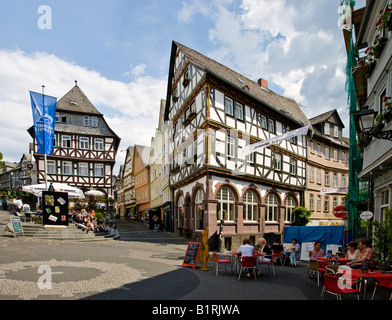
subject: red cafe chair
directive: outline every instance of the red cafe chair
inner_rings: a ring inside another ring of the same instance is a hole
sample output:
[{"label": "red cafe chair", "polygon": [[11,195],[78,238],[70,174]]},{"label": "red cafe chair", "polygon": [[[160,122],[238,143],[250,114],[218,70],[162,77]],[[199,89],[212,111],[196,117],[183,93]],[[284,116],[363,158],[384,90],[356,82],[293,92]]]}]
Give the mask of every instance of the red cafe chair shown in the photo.
[{"label": "red cafe chair", "polygon": [[376,281],[377,282],[374,286],[374,289],[373,294],[371,299],[374,300],[374,298],[377,288],[382,289],[388,291],[390,291],[391,293],[389,300],[392,300],[392,282],[392,278],[384,279],[385,278],[376,279]]},{"label": "red cafe chair", "polygon": [[255,280],[257,280],[256,277],[256,260],[257,258],[253,256],[243,256],[241,259],[241,266],[239,274],[238,280],[240,280],[241,274],[243,269],[252,269],[254,276]]},{"label": "red cafe chair", "polygon": [[356,294],[357,296],[358,301],[360,297],[360,290],[352,288],[347,288],[341,285],[339,285],[339,277],[332,275],[326,273],[325,275],[324,273],[324,286],[321,295],[321,299],[325,298],[324,297],[324,294],[327,293],[334,295],[338,300],[342,300],[342,295],[352,294]]},{"label": "red cafe chair", "polygon": [[218,254],[214,252],[213,253],[213,260],[215,267],[216,272],[216,276],[218,276],[219,263],[220,264],[224,264],[225,268],[226,273],[227,272],[226,268],[227,264],[231,264],[231,261],[227,259],[219,259]]}]

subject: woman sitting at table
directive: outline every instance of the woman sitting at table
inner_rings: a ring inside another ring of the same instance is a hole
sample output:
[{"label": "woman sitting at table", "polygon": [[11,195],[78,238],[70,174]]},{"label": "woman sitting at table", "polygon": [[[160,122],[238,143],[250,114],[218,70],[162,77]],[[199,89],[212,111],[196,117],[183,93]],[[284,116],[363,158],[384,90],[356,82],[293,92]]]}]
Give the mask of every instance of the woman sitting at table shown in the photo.
[{"label": "woman sitting at table", "polygon": [[314,248],[310,251],[309,252],[309,258],[311,259],[315,259],[319,257],[323,257],[324,255],[324,251],[325,250],[321,249],[321,242],[317,241],[314,244]]},{"label": "woman sitting at table", "polygon": [[350,241],[348,244],[348,250],[346,254],[346,258],[353,260],[358,259],[360,252],[357,248],[357,243],[354,241]]},{"label": "woman sitting at table", "polygon": [[267,256],[271,257],[272,252],[270,248],[267,246],[266,241],[264,238],[260,238],[259,240],[258,238],[258,243],[259,247],[258,251],[260,254],[259,258],[259,262],[267,262],[271,261],[271,259],[265,257]]}]

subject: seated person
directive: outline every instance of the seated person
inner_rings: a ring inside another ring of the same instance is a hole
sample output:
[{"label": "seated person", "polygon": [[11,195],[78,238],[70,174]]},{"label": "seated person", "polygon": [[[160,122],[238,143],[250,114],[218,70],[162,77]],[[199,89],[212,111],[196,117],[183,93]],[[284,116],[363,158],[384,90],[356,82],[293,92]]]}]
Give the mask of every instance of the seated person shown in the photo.
[{"label": "seated person", "polygon": [[375,255],[373,249],[369,246],[371,245],[370,240],[366,239],[361,239],[363,240],[360,240],[358,245],[360,253],[359,254],[358,258],[351,261],[347,263],[347,267],[348,266],[352,268],[358,269],[362,267],[362,263],[366,261],[367,259],[368,267],[371,267],[375,265]]},{"label": "seated person", "polygon": [[[266,241],[264,238],[260,238],[259,240],[258,238],[258,243],[259,247],[258,251],[260,254],[259,258],[259,262],[267,262],[271,261],[271,256],[272,252],[270,248],[267,246]],[[269,258],[265,257],[268,256],[269,256]]]},{"label": "seated person", "polygon": [[254,246],[252,246],[249,238],[247,238],[243,240],[243,245],[241,245],[237,252],[238,255],[239,253],[242,257],[247,256],[253,256],[254,250]]},{"label": "seated person", "polygon": [[348,248],[347,252],[345,257],[349,259],[354,260],[358,258],[360,253],[359,249],[357,248],[358,246],[356,242],[354,241],[350,241],[348,244],[347,248]]},{"label": "seated person", "polygon": [[[242,262],[242,257],[253,257],[254,250],[254,246],[250,244],[252,243],[251,242],[249,238],[247,238],[243,240],[243,246],[242,244],[238,250],[237,249],[237,254],[240,254],[241,256],[241,260]],[[247,275],[249,277],[251,276],[250,272],[248,272]]]},{"label": "seated person", "polygon": [[317,241],[314,244],[314,248],[310,251],[309,252],[309,258],[311,259],[315,259],[319,257],[323,257],[324,255],[324,251],[325,250],[321,249],[321,242]]},{"label": "seated person", "polygon": [[274,250],[283,252],[284,250],[284,248],[282,244],[281,245],[280,237],[276,237],[274,242],[271,247],[271,250]]},{"label": "seated person", "polygon": [[84,221],[82,217],[82,213],[81,215],[80,213],[76,215],[73,219],[74,224],[79,228],[83,229],[85,232],[85,230],[89,230],[89,228],[88,227],[84,225]]}]

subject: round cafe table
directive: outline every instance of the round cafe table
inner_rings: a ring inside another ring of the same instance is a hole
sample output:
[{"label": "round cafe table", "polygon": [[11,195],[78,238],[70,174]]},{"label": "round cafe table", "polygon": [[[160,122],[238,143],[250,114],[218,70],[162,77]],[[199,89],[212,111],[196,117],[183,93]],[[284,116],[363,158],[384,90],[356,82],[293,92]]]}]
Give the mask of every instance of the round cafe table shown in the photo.
[{"label": "round cafe table", "polygon": [[332,263],[330,264],[335,264],[344,265],[351,261],[351,259],[345,258],[334,258],[319,257],[315,258],[319,261],[319,264],[321,268],[325,268],[326,265]]}]

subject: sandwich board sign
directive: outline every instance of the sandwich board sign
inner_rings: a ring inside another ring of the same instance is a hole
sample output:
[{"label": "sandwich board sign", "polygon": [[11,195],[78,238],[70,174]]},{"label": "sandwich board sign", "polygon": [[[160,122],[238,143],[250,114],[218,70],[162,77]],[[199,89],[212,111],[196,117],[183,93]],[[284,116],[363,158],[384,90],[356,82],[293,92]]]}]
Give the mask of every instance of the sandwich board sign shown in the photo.
[{"label": "sandwich board sign", "polygon": [[5,231],[9,231],[13,233],[15,237],[19,234],[21,233],[24,237],[24,232],[23,227],[21,222],[20,217],[14,216],[16,217],[10,217],[10,221],[7,225],[5,229]]}]

